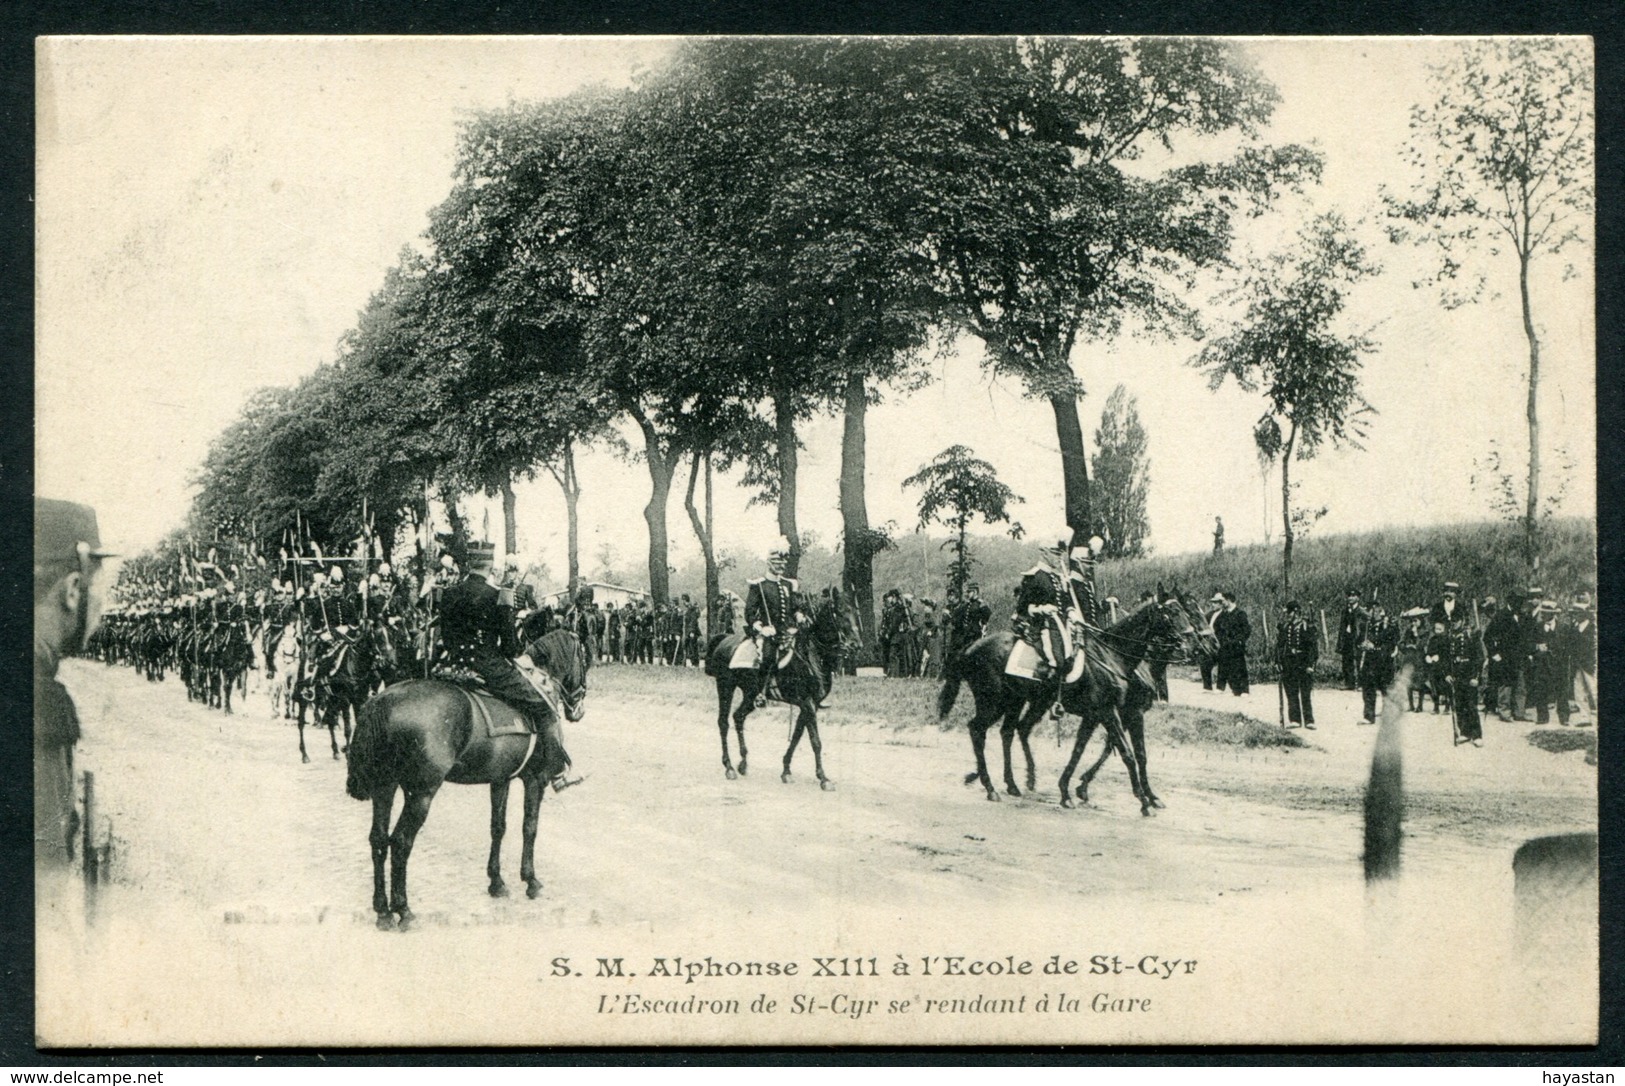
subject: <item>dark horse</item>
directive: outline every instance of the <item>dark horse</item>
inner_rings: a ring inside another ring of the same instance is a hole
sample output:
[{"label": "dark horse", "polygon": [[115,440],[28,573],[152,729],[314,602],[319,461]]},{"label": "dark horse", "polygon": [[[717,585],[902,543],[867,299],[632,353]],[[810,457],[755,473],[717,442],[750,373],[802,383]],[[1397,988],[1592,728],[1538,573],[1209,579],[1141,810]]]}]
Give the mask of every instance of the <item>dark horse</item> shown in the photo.
[{"label": "dark horse", "polygon": [[[463,690],[450,682],[415,679],[389,687],[364,705],[350,750],[346,790],[354,799],[373,801],[373,819],[369,838],[374,872],[374,906],[380,929],[409,927],[413,919],[407,896],[407,866],[416,836],[442,783],[491,785],[491,845],[488,864],[489,892],[493,897],[507,896],[507,888],[500,875],[500,848],[505,831],[509,784],[517,777],[525,788],[521,872],[529,898],[536,898],[543,887],[534,870],[534,846],[545,783],[566,768],[543,756],[547,746],[524,734],[486,736]],[[558,629],[541,638],[526,650],[553,679],[561,696],[565,717],[572,722],[582,719],[590,661],[580,641],[572,634]],[[389,824],[397,788],[405,793],[403,808],[391,832]],[[391,882],[386,897],[384,867],[388,857]]]},{"label": "dark horse", "polygon": [[[1081,721],[1071,759],[1060,781],[1062,806],[1072,806],[1068,786],[1073,771],[1096,727],[1105,726],[1109,752],[1114,748],[1121,754],[1144,815],[1162,803],[1150,788],[1146,767],[1142,712],[1156,699],[1146,662],[1172,658],[1201,637],[1190,616],[1194,605],[1180,594],[1163,592],[1159,587],[1158,597],[1107,629],[1092,631],[1085,647],[1089,666],[1081,677],[1060,690],[1062,710],[1078,715]],[[966,784],[981,781],[990,801],[1000,798],[991,783],[985,756],[986,732],[1001,720],[1006,789],[1013,797],[1022,794],[1014,779],[1011,753],[1012,739],[1019,736],[1027,764],[1027,789],[1036,788],[1036,772],[1029,739],[1032,729],[1056,700],[1058,683],[1052,678],[1042,682],[1004,673],[1017,639],[1013,633],[1003,632],[986,635],[949,661],[949,671],[938,699],[939,717],[944,718],[953,707],[961,681],[971,685],[977,708],[968,726],[978,768],[966,776]],[[1079,797],[1087,800],[1087,785],[1104,760],[1105,752],[1080,783]]]},{"label": "dark horse", "polygon": [[[328,728],[334,759],[339,760],[342,751],[348,751],[352,738],[352,721],[359,721],[359,710],[371,694],[374,673],[379,668],[394,670],[396,661],[395,647],[387,633],[379,626],[368,624],[356,638],[329,647],[312,685],[318,725]],[[299,746],[303,763],[310,761],[304,742],[305,714],[303,705],[298,714]],[[342,724],[346,742],[342,748],[336,742],[336,729]]]},{"label": "dark horse", "polygon": [[[713,635],[707,646],[705,671],[715,678],[718,698],[718,725],[722,749],[722,762],[729,780],[747,771],[747,751],[745,741],[745,719],[756,709],[758,696],[764,694],[763,673],[755,668],[730,668],[733,655],[747,634]],[[791,650],[778,661],[771,687],[765,691],[767,698],[797,707],[795,726],[783,759],[781,781],[790,784],[792,758],[805,731],[813,749],[816,774],[822,790],[832,791],[836,785],[825,774],[822,762],[822,747],[817,721],[818,706],[827,691],[821,673],[811,659],[808,631],[804,628],[786,631],[791,640]],[[736,689],[744,694],[739,707],[733,714],[740,754],[737,775],[730,758],[728,731],[729,712]]]}]

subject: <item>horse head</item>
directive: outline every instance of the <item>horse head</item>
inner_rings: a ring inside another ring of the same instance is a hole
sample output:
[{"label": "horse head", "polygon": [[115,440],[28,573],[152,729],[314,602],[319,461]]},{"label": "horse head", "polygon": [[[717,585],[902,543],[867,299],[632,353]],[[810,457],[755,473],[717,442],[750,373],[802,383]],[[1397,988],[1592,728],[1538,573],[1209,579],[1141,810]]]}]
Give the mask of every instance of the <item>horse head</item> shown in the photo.
[{"label": "horse head", "polygon": [[1186,592],[1177,586],[1165,593],[1160,583],[1158,587],[1159,599],[1164,607],[1171,612],[1182,645],[1187,653],[1198,659],[1212,660],[1217,654],[1217,641],[1208,624],[1200,618],[1201,611],[1195,600]]},{"label": "horse head", "polygon": [[557,629],[546,634],[533,644],[531,654],[552,676],[558,685],[563,702],[567,722],[578,722],[584,715],[584,702],[587,691],[587,675],[591,662],[585,643],[575,634],[567,630]]}]

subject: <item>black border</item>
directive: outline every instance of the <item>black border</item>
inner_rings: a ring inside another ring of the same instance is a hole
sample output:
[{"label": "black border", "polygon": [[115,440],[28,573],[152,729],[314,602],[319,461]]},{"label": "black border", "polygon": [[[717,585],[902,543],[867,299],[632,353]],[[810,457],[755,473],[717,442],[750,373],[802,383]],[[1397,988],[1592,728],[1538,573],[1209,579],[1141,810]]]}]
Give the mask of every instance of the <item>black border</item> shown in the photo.
[{"label": "black border", "polygon": [[604,0],[551,7],[490,0],[435,4],[405,0],[125,0],[0,4],[0,354],[0,614],[0,751],[11,774],[0,774],[0,996],[0,1065],[51,1069],[74,1066],[324,1066],[435,1065],[730,1066],[759,1064],[1117,1066],[1242,1065],[1456,1066],[1507,1065],[1567,1069],[1625,1064],[1621,975],[1621,768],[1609,758],[1622,714],[1606,703],[1599,725],[1600,769],[1602,999],[1597,1048],[1536,1048],[1330,1046],[957,1048],[732,1048],[119,1050],[39,1052],[34,1046],[29,713],[31,501],[33,484],[33,204],[34,36],[46,34],[259,34],[1156,33],[1256,35],[1581,34],[1594,37],[1597,56],[1598,207],[1597,226],[1597,394],[1600,663],[1604,676],[1617,674],[1625,615],[1621,607],[1620,469],[1625,469],[1625,354],[1622,348],[1621,143],[1625,96],[1620,64],[1625,10],[1604,0],[1555,3],[1536,0],[1394,0],[1342,5],[1315,0],[1271,6],[1253,0],[1137,0],[1100,7],[1053,1],[910,0],[866,9],[854,4],[786,3],[772,9],[731,0],[697,0],[661,5],[631,0]]}]

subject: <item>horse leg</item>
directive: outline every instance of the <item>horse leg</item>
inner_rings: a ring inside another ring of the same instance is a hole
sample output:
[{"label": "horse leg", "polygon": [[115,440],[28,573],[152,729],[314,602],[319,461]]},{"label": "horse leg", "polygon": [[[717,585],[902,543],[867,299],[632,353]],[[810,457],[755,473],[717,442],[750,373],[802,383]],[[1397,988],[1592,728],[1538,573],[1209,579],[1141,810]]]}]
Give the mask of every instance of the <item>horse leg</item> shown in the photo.
[{"label": "horse leg", "polygon": [[1125,733],[1123,723],[1117,711],[1113,710],[1105,723],[1113,742],[1117,747],[1129,777],[1134,795],[1141,801],[1141,812],[1143,816],[1151,816],[1153,812],[1147,789],[1142,780],[1135,754]]},{"label": "horse leg", "polygon": [[1001,742],[1004,760],[1004,776],[1007,794],[1019,798],[1022,794],[1014,779],[1012,763],[1012,744],[1017,724],[1014,714],[1007,714],[1000,728]]},{"label": "horse leg", "polygon": [[[782,783],[790,783],[792,779],[791,768],[794,753],[806,728],[803,711],[798,711],[790,740],[783,761],[783,768],[781,779]],[[824,779],[820,768],[819,773],[820,780]]]},{"label": "horse leg", "polygon": [[728,715],[734,691],[734,686],[731,679],[721,677],[717,678],[718,714],[717,722],[722,752],[722,761],[727,779],[731,780],[736,779],[737,774],[731,762],[728,739],[729,723]]},{"label": "horse leg", "polygon": [[[822,746],[817,720],[816,702],[808,701],[803,706],[800,717],[806,720],[806,729],[815,759],[815,770],[822,791],[834,791],[835,783],[826,776],[821,758]],[[788,760],[785,767],[788,771]]]},{"label": "horse leg", "polygon": [[358,713],[358,705],[351,695],[347,695],[339,701],[339,718],[342,724],[345,737],[345,742],[342,751],[347,754],[349,750],[353,730],[352,723]]},{"label": "horse leg", "polygon": [[228,675],[224,677],[223,688],[223,707],[225,715],[233,715],[232,702],[232,691],[235,684],[235,677]]},{"label": "horse leg", "polygon": [[758,672],[752,670],[744,680],[739,683],[742,693],[742,698],[739,706],[733,716],[740,754],[738,769],[740,775],[746,775],[748,754],[745,738],[745,721],[756,709],[756,699],[762,688]]},{"label": "horse leg", "polygon": [[487,869],[490,881],[488,891],[491,897],[506,897],[508,892],[500,874],[500,860],[501,844],[505,834],[507,805],[509,790],[509,779],[491,782],[490,789],[491,810],[490,823],[490,850]]},{"label": "horse leg", "polygon": [[539,808],[547,792],[540,777],[532,775],[524,779],[524,808],[522,830],[521,878],[526,884],[526,897],[533,900],[539,896],[542,890],[542,883],[536,876],[534,862],[534,849],[539,823]]},{"label": "horse leg", "polygon": [[302,763],[309,763],[310,759],[306,750],[304,738],[304,730],[306,722],[302,706],[297,718],[299,742],[299,747]]},{"label": "horse leg", "polygon": [[391,858],[391,909],[399,918],[399,930],[407,930],[415,918],[408,904],[407,889],[407,867],[415,839],[426,818],[438,785],[417,793],[408,792],[390,840]]},{"label": "horse leg", "polygon": [[967,778],[967,784],[974,780],[979,780],[985,790],[987,799],[994,802],[1000,801],[1000,797],[992,785],[985,758],[985,745],[987,732],[992,720],[984,720],[979,712],[968,725],[977,767],[976,772]]},{"label": "horse leg", "polygon": [[377,926],[382,930],[390,930],[395,925],[386,892],[385,875],[385,863],[390,849],[390,818],[396,786],[392,783],[374,791],[372,795],[373,809],[372,825],[369,837],[374,877],[373,907],[377,917]]},{"label": "horse leg", "polygon": [[329,731],[333,760],[341,760],[341,755],[336,738],[336,727],[335,714],[341,717],[343,712],[342,707],[330,699],[328,703],[322,710],[320,715]]},{"label": "horse leg", "polygon": [[1030,745],[1030,736],[1032,729],[1032,723],[1017,730],[1026,763],[1026,786],[1029,791],[1036,791],[1036,769],[1035,762]]},{"label": "horse leg", "polygon": [[[1060,778],[1059,785],[1061,806],[1069,808],[1073,806],[1072,797],[1070,790],[1070,780],[1095,729],[1096,723],[1086,716],[1081,718],[1071,754]],[[1098,761],[1080,781],[1077,791],[1077,798],[1084,803],[1088,803],[1088,783],[1099,766]]]},{"label": "horse leg", "polygon": [[1147,750],[1143,711],[1135,710],[1124,727],[1131,742],[1135,759],[1138,765],[1140,783],[1143,790],[1143,798],[1154,808],[1165,808],[1165,805],[1155,793],[1150,784],[1147,765]]}]

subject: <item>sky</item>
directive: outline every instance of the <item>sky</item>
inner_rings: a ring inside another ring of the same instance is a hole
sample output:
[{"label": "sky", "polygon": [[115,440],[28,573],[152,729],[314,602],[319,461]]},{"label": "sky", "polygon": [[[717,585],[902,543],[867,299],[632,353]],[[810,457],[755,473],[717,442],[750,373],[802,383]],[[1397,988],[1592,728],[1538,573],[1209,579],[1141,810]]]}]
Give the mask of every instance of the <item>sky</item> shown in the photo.
[{"label": "sky", "polygon": [[[327,361],[402,248],[418,238],[451,185],[459,117],[507,103],[560,95],[592,82],[623,86],[670,51],[670,39],[516,38],[62,38],[41,40],[37,51],[36,492],[95,505],[104,539],[134,554],[183,522],[207,447],[258,387],[291,384]],[[1411,106],[1428,99],[1427,66],[1456,45],[1439,39],[1250,40],[1242,46],[1282,95],[1266,138],[1316,145],[1327,162],[1320,186],[1241,230],[1239,253],[1264,253],[1317,211],[1342,211],[1385,271],[1353,293],[1347,321],[1380,344],[1364,363],[1363,393],[1378,411],[1363,450],[1328,451],[1293,469],[1304,505],[1328,508],[1315,534],[1487,518],[1490,502],[1469,480],[1494,441],[1523,463],[1526,353],[1511,260],[1486,263],[1492,294],[1476,306],[1446,311],[1433,292],[1412,285],[1429,269],[1426,254],[1384,240],[1378,192],[1408,183],[1400,156]],[[1079,345],[1072,362],[1088,393],[1079,407],[1088,438],[1114,385],[1126,385],[1149,433],[1151,546],[1166,555],[1208,548],[1216,514],[1233,545],[1279,538],[1279,480],[1261,472],[1250,434],[1263,403],[1231,386],[1214,393],[1189,363],[1198,343],[1129,338]],[[1023,398],[1018,384],[990,380],[974,338],[932,360],[933,383],[909,395],[891,394],[869,414],[868,497],[871,522],[912,528],[918,500],[899,483],[949,444],[967,444],[1026,500],[1014,512],[1035,539],[1062,528],[1059,458],[1049,406]],[[1533,296],[1544,366],[1541,408],[1546,463],[1573,462],[1562,513],[1595,515],[1595,370],[1591,249],[1582,249],[1570,279],[1556,260],[1536,269]],[[649,486],[643,466],[593,452],[580,463],[583,561],[590,573],[603,546],[637,568],[648,544],[641,511]],[[804,427],[799,522],[828,544],[838,539],[839,418]],[[564,499],[547,475],[518,488],[520,550],[558,572],[565,568]],[[758,554],[777,536],[775,515],[719,477],[716,527],[723,549]],[[675,563],[698,551],[677,501],[669,525]],[[470,513],[500,536],[500,503],[473,498]]]}]

